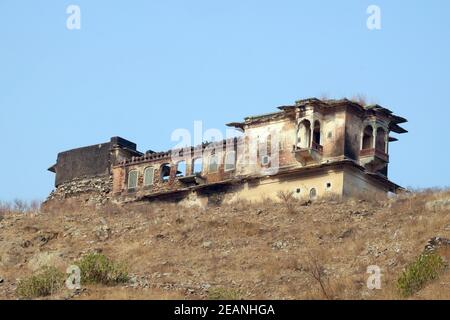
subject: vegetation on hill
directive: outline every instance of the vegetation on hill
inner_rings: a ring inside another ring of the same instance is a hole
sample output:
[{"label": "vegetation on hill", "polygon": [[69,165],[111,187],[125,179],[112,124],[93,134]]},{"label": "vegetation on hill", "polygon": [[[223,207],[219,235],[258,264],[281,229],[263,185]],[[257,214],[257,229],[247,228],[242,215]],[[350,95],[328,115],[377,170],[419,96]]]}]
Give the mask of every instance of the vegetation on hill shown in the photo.
[{"label": "vegetation on hill", "polygon": [[[30,298],[71,299],[350,299],[450,299],[450,275],[447,270],[449,251],[444,245],[429,253],[423,250],[432,237],[450,238],[450,190],[430,190],[409,193],[382,200],[361,199],[347,200],[331,199],[312,202],[299,201],[287,194],[280,194],[279,201],[263,200],[259,203],[250,203],[242,200],[230,205],[186,208],[166,203],[143,203],[124,206],[109,205],[101,208],[89,208],[69,201],[49,213],[28,206],[22,210],[10,205],[0,204],[0,299]],[[59,278],[72,264],[81,268],[81,289],[75,293],[62,285]],[[368,289],[369,266],[378,266],[381,272],[381,289]]]}]

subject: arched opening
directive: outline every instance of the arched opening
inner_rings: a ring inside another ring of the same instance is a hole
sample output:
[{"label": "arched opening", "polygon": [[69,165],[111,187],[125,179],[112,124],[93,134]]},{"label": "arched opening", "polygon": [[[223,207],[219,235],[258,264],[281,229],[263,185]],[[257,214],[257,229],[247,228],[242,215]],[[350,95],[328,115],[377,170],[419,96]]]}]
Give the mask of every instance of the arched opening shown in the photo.
[{"label": "arched opening", "polygon": [[186,162],[185,160],[178,162],[177,166],[177,170],[176,175],[178,177],[182,177],[186,176],[187,167]]},{"label": "arched opening", "polygon": [[154,179],[154,168],[152,167],[147,167],[144,171],[144,186],[149,186],[153,185]]},{"label": "arched opening", "polygon": [[386,133],[384,129],[380,127],[380,128],[377,129],[376,138],[376,149],[383,152],[386,152]]},{"label": "arched opening", "polygon": [[166,163],[161,166],[160,174],[160,178],[162,182],[168,182],[170,178],[170,165]]},{"label": "arched opening", "polygon": [[197,158],[193,160],[192,169],[192,171],[194,175],[196,174],[201,175],[202,173],[203,167],[203,163],[202,158]]},{"label": "arched opening", "polygon": [[369,126],[366,126],[363,132],[362,147],[362,149],[372,149],[373,147],[373,130],[372,126],[368,125]]},{"label": "arched opening", "polygon": [[135,189],[137,188],[138,178],[138,172],[137,170],[133,170],[129,172],[128,177],[128,189],[131,190]]},{"label": "arched opening", "polygon": [[316,120],[314,123],[313,136],[313,141],[316,145],[320,145],[321,143],[321,133],[320,122]]},{"label": "arched opening", "polygon": [[301,148],[310,148],[311,142],[311,125],[309,121],[307,120],[303,120],[300,124],[298,129],[297,142],[297,146]]},{"label": "arched opening", "polygon": [[317,192],[315,188],[311,188],[310,191],[309,197],[310,195],[310,200],[313,200],[317,199]]}]

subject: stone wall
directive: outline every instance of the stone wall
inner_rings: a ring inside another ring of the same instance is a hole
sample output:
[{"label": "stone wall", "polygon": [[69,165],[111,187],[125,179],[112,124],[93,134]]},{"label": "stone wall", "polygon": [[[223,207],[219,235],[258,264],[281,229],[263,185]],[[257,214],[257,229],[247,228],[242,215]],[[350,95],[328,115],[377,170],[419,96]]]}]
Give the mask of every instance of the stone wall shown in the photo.
[{"label": "stone wall", "polygon": [[93,177],[81,179],[75,179],[69,182],[60,185],[53,190],[45,202],[48,203],[75,198],[79,201],[89,205],[102,205],[106,203],[111,199],[112,183],[112,175],[105,176]]}]

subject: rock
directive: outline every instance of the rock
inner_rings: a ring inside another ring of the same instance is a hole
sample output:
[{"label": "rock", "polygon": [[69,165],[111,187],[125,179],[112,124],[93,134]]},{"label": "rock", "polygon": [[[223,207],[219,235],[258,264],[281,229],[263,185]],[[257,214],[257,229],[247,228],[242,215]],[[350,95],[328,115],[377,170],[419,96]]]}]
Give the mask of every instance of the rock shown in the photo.
[{"label": "rock", "polygon": [[57,238],[58,237],[58,233],[56,232],[43,232],[39,231],[40,234],[34,238],[33,237],[33,242],[38,242],[36,243],[40,246],[43,246],[49,242],[49,241]]},{"label": "rock", "polygon": [[424,250],[426,252],[432,252],[441,247],[448,246],[450,246],[450,239],[437,237],[432,237],[427,243]]},{"label": "rock", "polygon": [[32,256],[27,265],[28,269],[32,271],[36,271],[45,266],[64,266],[65,264],[61,256],[61,252],[53,251],[55,252],[39,252]]},{"label": "rock", "polygon": [[31,241],[27,240],[25,240],[19,245],[23,248],[27,248],[31,246],[32,245]]},{"label": "rock", "polygon": [[353,230],[351,229],[349,229],[345,231],[340,235],[339,236],[339,237],[337,238],[342,239],[349,237],[353,232]]},{"label": "rock", "polygon": [[94,229],[95,234],[98,240],[103,241],[105,241],[109,239],[111,235],[111,229],[106,225],[101,225],[103,226],[98,226],[98,227]]},{"label": "rock", "polygon": [[207,248],[211,248],[213,243],[211,242],[213,241],[205,241],[204,243],[203,241],[202,247]]},{"label": "rock", "polygon": [[288,243],[289,242],[280,240],[273,243],[272,248],[275,249],[281,250],[282,249],[286,248],[288,245]]}]

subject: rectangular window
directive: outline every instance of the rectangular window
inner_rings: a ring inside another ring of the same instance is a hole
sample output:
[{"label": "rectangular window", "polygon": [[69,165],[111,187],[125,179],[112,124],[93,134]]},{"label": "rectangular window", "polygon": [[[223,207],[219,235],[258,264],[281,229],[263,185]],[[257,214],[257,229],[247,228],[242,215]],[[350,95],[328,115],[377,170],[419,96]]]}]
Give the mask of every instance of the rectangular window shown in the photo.
[{"label": "rectangular window", "polygon": [[225,159],[225,171],[235,170],[236,155],[235,151],[231,151],[227,153]]},{"label": "rectangular window", "polygon": [[208,172],[217,172],[218,170],[218,159],[217,155],[212,155],[210,158],[209,163]]}]

